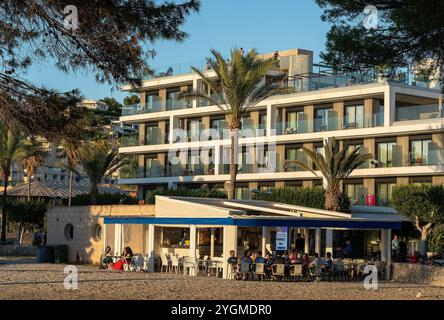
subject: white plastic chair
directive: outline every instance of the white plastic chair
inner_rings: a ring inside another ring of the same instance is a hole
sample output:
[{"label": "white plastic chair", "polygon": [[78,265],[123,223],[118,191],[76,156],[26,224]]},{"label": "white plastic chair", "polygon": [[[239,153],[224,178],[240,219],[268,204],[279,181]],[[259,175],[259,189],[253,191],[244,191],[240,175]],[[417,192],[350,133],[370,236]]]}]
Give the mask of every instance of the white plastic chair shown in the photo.
[{"label": "white plastic chair", "polygon": [[170,269],[170,262],[166,255],[164,254],[162,254],[160,255],[162,264],[161,267],[161,273],[162,273],[164,268],[165,268],[165,272],[168,272]]},{"label": "white plastic chair", "polygon": [[186,257],[188,256],[184,257],[184,265],[183,263],[184,274],[187,274],[187,269],[189,269],[189,273],[190,275],[195,276],[197,271],[197,262],[195,258],[193,257]]},{"label": "white plastic chair", "polygon": [[180,267],[180,262],[178,257],[174,255],[172,255],[171,260],[171,272],[178,273],[179,273]]}]

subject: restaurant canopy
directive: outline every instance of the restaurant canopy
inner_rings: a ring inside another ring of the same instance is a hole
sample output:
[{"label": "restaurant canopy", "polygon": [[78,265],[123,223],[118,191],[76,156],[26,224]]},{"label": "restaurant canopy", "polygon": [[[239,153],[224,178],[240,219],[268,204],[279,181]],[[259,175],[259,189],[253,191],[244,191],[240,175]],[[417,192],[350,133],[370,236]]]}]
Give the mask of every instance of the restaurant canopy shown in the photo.
[{"label": "restaurant canopy", "polygon": [[115,217],[105,217],[104,224],[137,224],[174,225],[214,225],[224,226],[234,225],[242,227],[277,226],[284,226],[306,228],[337,228],[360,229],[400,229],[402,222],[407,220],[391,208],[360,206],[352,206],[352,213],[343,213],[285,204],[258,200],[238,200],[216,199],[184,197],[174,197],[156,196],[155,216],[149,216],[127,217],[123,216]]}]

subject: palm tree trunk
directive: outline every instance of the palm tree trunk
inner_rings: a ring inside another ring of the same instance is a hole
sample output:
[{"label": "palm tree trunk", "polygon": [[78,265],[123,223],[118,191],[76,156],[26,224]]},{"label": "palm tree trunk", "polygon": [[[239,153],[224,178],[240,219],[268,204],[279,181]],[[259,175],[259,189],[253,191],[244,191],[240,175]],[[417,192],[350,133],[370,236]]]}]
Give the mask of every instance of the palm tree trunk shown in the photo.
[{"label": "palm tree trunk", "polygon": [[5,174],[4,179],[3,201],[2,204],[2,221],[1,226],[2,224],[0,242],[2,243],[6,243],[7,229],[7,210],[6,206],[7,196],[7,188],[8,184],[9,174]]},{"label": "palm tree trunk", "polygon": [[236,161],[238,146],[238,142],[239,128],[233,128],[230,130],[231,134],[230,159],[230,183],[228,191],[228,199],[235,199],[235,193],[237,170],[237,161]]},{"label": "palm tree trunk", "polygon": [[27,192],[27,197],[28,203],[31,199],[31,176],[28,172],[27,177],[27,181],[28,179],[27,184],[28,189]]},{"label": "palm tree trunk", "polygon": [[325,192],[325,208],[326,210],[335,211],[340,211],[339,198],[340,200],[341,193],[338,189],[327,188]]},{"label": "palm tree trunk", "polygon": [[91,205],[95,205],[97,204],[98,192],[98,187],[96,183],[93,183],[91,186]]},{"label": "palm tree trunk", "polygon": [[69,181],[69,185],[68,202],[68,206],[71,206],[72,196],[72,190],[73,176],[73,172],[74,171],[70,170]]}]

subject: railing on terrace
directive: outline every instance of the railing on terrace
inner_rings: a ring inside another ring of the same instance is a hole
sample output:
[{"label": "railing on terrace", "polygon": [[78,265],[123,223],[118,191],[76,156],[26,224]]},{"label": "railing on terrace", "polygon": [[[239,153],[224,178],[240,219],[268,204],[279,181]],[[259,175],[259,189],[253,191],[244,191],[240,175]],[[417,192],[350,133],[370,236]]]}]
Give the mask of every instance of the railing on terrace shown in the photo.
[{"label": "railing on terrace", "polygon": [[433,119],[440,118],[444,117],[444,112],[439,109],[439,104],[437,103],[435,104],[418,105],[408,106],[396,106],[395,121],[423,120],[428,119]]},{"label": "railing on terrace", "polygon": [[122,116],[126,116],[140,114],[169,111],[190,108],[192,107],[192,103],[189,101],[178,99],[169,99],[165,100],[156,100],[148,103],[142,104],[135,104],[122,107]]},{"label": "railing on terrace", "polygon": [[297,121],[278,121],[276,125],[276,132],[278,135],[291,134],[297,134],[330,131],[351,129],[368,128],[383,126],[383,113],[375,113],[370,116],[372,117],[365,117],[358,119],[351,120],[346,117],[336,117],[332,111],[331,114],[327,119],[308,119],[306,114],[302,113],[298,114],[298,118]]}]

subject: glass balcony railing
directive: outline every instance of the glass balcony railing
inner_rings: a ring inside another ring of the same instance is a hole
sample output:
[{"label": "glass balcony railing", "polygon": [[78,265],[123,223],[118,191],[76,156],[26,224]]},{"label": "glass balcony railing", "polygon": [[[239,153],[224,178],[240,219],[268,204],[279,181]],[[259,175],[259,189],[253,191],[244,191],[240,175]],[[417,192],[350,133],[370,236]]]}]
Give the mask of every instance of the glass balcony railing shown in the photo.
[{"label": "glass balcony railing", "polygon": [[395,121],[423,120],[430,119],[443,118],[444,114],[443,112],[439,110],[439,105],[437,104],[418,105],[410,106],[396,106],[395,117]]},{"label": "glass balcony railing", "polygon": [[143,104],[135,104],[122,107],[122,116],[126,116],[140,114],[159,112],[178,110],[184,109],[192,107],[192,102],[176,98],[174,99],[167,99],[166,101],[162,100],[154,100],[150,102]]},{"label": "glass balcony railing", "polygon": [[331,116],[325,119],[307,119],[307,114],[300,114],[297,121],[284,121],[286,122],[278,121],[276,124],[276,132],[278,135],[310,133],[317,132],[353,129],[377,127],[383,125],[383,113],[373,113],[370,118],[357,119],[351,120],[345,117],[343,118],[339,118],[335,116]]},{"label": "glass balcony railing", "polygon": [[214,175],[214,165],[210,164],[185,164],[171,165],[165,166],[161,165],[159,161],[153,160],[150,165],[145,168],[140,168],[137,170],[137,174],[131,174],[122,178],[128,179],[135,178],[150,178],[169,177],[184,176],[207,175]]},{"label": "glass balcony railing", "polygon": [[199,60],[184,62],[156,67],[154,70],[154,74],[148,77],[148,79],[152,79],[172,76],[192,73],[192,66],[200,70],[208,70],[210,69],[205,60]]},{"label": "glass balcony railing", "polygon": [[[197,99],[197,107],[203,107],[210,106],[211,104],[208,100],[204,99]],[[211,98],[216,102],[220,104],[224,103],[223,102],[223,100],[219,95],[215,94],[211,94]]]},{"label": "glass balcony railing", "polygon": [[403,147],[398,145],[393,147],[391,151],[391,156],[387,158],[382,158],[380,157],[376,159],[371,161],[371,166],[369,167],[375,168],[396,167],[419,166],[428,166],[439,165],[444,164],[444,149],[436,148],[436,144],[432,144],[432,146],[430,146],[428,151],[420,153],[416,152],[403,152]]},{"label": "glass balcony railing", "polygon": [[121,138],[121,142],[120,146],[123,147],[129,147],[138,146],[139,144],[139,134],[130,134],[132,135],[122,136]]}]

